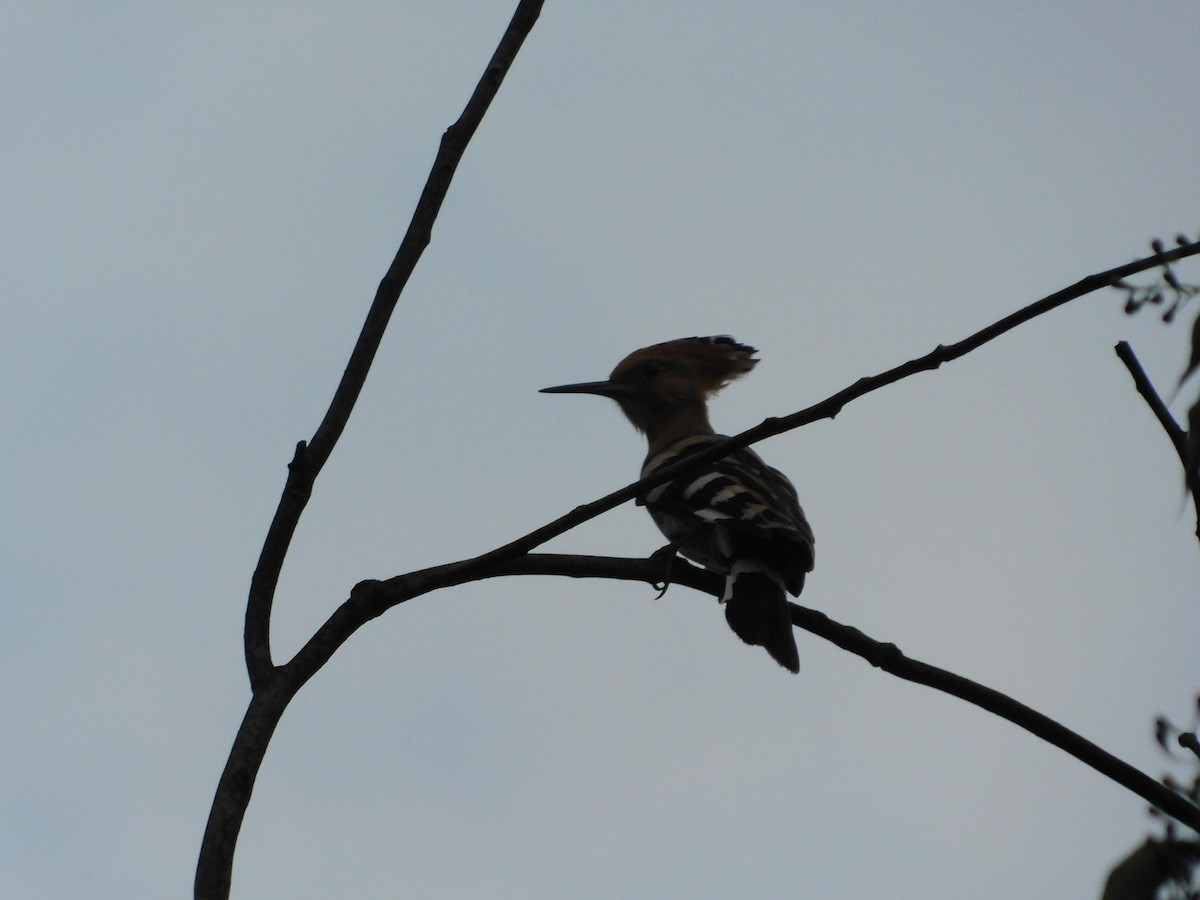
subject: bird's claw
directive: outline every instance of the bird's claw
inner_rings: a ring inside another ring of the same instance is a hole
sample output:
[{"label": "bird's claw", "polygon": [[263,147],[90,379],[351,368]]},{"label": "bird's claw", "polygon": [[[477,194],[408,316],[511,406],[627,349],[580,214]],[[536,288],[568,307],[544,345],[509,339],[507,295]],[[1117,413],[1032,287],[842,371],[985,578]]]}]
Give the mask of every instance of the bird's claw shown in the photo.
[{"label": "bird's claw", "polygon": [[677,542],[672,542],[653,552],[649,557],[650,561],[659,562],[664,566],[662,580],[651,583],[653,588],[659,591],[656,600],[664,596],[671,584],[670,576],[678,544]]}]

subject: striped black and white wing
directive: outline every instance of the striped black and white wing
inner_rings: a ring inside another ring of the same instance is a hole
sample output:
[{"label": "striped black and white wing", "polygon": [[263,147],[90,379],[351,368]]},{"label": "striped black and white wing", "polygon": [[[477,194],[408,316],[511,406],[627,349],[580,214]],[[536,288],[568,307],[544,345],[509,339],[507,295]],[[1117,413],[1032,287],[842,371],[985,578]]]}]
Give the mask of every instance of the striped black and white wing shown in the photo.
[{"label": "striped black and white wing", "polygon": [[[815,543],[812,530],[799,504],[795,488],[782,473],[766,464],[752,449],[742,449],[649,491],[638,503],[643,503],[668,539],[680,542],[681,554],[716,572],[728,572],[733,561],[745,558],[759,559],[777,569],[792,595],[799,594],[806,573],[813,568]],[[642,470],[643,477],[669,464],[707,448],[725,438],[719,435],[694,435],[677,440],[648,458]]]}]

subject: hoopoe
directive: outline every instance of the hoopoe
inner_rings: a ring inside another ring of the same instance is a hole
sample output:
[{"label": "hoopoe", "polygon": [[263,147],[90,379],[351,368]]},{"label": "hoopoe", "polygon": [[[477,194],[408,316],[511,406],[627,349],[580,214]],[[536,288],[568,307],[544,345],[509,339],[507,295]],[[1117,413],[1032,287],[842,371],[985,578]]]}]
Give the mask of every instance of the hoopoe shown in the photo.
[{"label": "hoopoe", "polygon": [[[798,673],[799,660],[785,591],[797,597],[814,562],[814,537],[789,480],[747,447],[652,489],[639,499],[675,550],[707,569],[727,576],[722,601],[729,626],[747,644],[763,646],[781,666]],[[757,365],[756,350],[727,336],[683,338],[634,351],[617,365],[608,380],[544,388],[545,393],[587,393],[613,398],[630,421],[648,439],[649,451],[641,472],[642,478],[677,460],[725,439],[713,431],[707,412],[707,398]]]}]

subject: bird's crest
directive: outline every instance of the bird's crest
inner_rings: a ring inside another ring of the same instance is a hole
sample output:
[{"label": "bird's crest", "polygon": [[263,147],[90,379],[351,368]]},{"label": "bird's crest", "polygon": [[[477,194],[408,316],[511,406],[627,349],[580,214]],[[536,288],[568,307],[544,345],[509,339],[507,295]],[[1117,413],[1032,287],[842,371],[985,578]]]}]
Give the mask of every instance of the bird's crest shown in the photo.
[{"label": "bird's crest", "polygon": [[647,366],[660,365],[670,369],[682,369],[695,378],[706,394],[715,393],[730,382],[753,369],[759,360],[752,358],[757,349],[738,342],[730,336],[711,336],[678,339],[646,347],[633,352],[618,364],[610,377],[610,382],[628,381]]}]

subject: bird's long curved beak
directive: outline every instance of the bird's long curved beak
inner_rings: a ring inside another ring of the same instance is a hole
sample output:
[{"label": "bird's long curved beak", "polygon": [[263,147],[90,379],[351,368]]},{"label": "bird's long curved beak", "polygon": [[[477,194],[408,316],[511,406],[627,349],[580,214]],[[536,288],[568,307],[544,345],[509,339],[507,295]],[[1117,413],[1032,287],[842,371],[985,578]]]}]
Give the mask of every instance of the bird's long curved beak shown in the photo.
[{"label": "bird's long curved beak", "polygon": [[614,398],[625,393],[623,386],[609,381],[592,382],[569,384],[543,388],[538,392],[545,393],[561,393],[592,394]]}]

